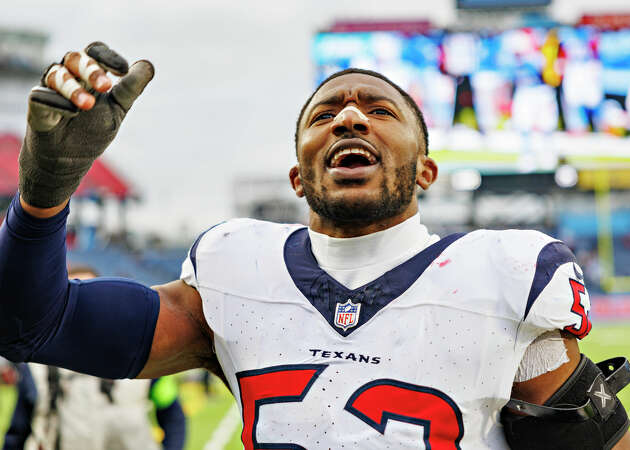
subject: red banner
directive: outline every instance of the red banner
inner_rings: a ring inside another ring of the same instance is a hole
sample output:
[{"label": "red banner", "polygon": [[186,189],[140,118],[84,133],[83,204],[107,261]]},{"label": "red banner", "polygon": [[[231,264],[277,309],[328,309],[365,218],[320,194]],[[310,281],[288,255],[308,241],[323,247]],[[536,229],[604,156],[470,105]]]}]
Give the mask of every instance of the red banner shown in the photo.
[{"label": "red banner", "polygon": [[599,14],[597,15],[583,15],[578,23],[580,25],[588,25],[606,29],[611,29],[630,28],[630,14]]},{"label": "red banner", "polygon": [[614,296],[598,295],[591,297],[591,310],[590,314],[597,319],[621,319],[623,320],[630,319],[630,295],[620,296],[616,295]]}]

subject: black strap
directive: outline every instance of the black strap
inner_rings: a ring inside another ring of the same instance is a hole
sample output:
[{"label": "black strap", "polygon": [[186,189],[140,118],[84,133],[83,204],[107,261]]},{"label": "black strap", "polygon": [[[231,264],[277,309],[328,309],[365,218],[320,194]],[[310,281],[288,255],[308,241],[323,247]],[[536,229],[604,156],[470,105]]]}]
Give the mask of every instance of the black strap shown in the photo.
[{"label": "black strap", "polygon": [[[516,399],[510,399],[505,407],[511,409],[520,414],[530,416],[561,422],[578,422],[585,421],[595,416],[597,412],[590,398],[583,405],[572,407],[556,407],[539,405]],[[630,383],[630,364],[625,357],[615,357],[596,364],[604,374],[606,384],[615,394]],[[586,363],[586,358],[582,357],[580,363],[573,373],[572,377],[580,372]]]},{"label": "black strap", "polygon": [[597,363],[597,365],[600,369],[606,378],[606,381],[611,390],[616,394],[622,389],[630,383],[630,362],[624,357],[616,357]]},{"label": "black strap", "polygon": [[553,407],[534,404],[516,399],[510,399],[505,407],[513,410],[524,415],[562,422],[582,422],[594,417],[596,413],[590,399],[582,406],[566,408]]}]

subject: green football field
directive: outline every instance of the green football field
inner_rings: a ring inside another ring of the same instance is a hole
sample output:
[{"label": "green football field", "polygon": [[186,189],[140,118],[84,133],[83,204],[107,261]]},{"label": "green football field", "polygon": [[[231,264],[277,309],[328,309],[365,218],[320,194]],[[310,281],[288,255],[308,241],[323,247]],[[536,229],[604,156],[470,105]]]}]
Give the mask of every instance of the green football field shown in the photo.
[{"label": "green football field", "polygon": [[[235,450],[242,449],[240,442],[240,426],[234,415],[234,402],[233,398],[226,388],[216,383],[212,384],[208,396],[204,391],[202,386],[197,383],[187,382],[181,384],[181,397],[188,420],[188,427],[187,450],[216,450],[220,449]],[[580,343],[581,351],[597,362],[615,356],[623,356],[630,357],[630,323],[622,324],[600,324],[596,322],[590,335]],[[8,424],[15,400],[15,394],[12,388],[0,385],[0,430],[4,431]],[[619,395],[626,408],[630,408],[630,387],[626,387]]]}]

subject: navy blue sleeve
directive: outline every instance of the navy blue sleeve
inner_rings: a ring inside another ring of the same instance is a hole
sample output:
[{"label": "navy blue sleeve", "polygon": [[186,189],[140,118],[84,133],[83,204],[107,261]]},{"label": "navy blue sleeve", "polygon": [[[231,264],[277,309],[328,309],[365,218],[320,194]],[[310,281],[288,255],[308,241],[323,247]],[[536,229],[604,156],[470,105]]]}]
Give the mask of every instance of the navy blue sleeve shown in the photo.
[{"label": "navy blue sleeve", "polygon": [[186,419],[181,404],[177,398],[170,406],[162,409],[156,409],[156,414],[157,422],[164,432],[164,438],[162,444],[164,450],[181,450],[184,448],[186,436]]},{"label": "navy blue sleeve", "polygon": [[17,387],[17,400],[9,428],[6,433],[4,439],[3,450],[22,450],[26,440],[31,432],[31,424],[36,401],[37,401],[37,390],[31,373],[27,364],[21,363],[16,366],[19,374],[19,379]]},{"label": "navy blue sleeve", "polygon": [[159,297],[156,291],[130,280],[107,278],[84,281],[68,281],[66,265],[65,226],[69,208],[50,218],[40,219],[31,216],[22,210],[17,194],[9,208],[4,222],[0,228],[0,355],[14,361],[31,361],[63,367],[76,371],[105,378],[133,378],[140,372],[148,359],[159,311]]}]

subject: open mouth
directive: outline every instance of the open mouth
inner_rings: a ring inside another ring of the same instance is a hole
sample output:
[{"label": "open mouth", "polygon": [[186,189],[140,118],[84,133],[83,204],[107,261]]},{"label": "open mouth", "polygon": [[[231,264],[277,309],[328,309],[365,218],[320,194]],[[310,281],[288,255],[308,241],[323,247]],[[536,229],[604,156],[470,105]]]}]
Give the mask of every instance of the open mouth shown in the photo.
[{"label": "open mouth", "polygon": [[351,169],[371,166],[378,163],[378,159],[370,152],[364,148],[356,147],[351,147],[349,148],[345,148],[335,151],[330,158],[328,164],[329,168],[346,168]]}]

